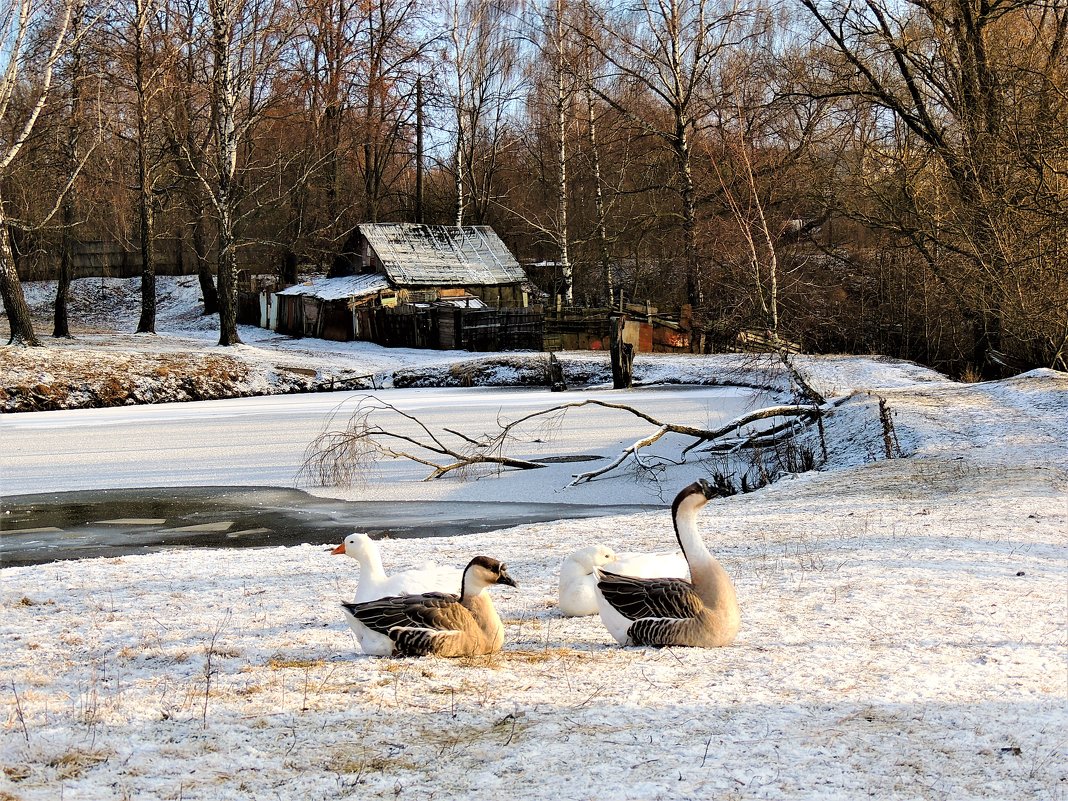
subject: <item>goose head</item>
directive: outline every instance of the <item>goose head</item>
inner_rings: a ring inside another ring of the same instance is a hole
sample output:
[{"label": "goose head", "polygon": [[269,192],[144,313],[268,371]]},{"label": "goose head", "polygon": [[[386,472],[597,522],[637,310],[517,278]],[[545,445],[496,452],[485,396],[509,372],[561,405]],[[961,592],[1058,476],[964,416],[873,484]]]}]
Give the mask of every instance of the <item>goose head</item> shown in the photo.
[{"label": "goose head", "polygon": [[713,498],[718,497],[725,497],[729,494],[724,490],[703,478],[700,478],[680,491],[674,500],[672,510],[673,516],[677,517],[682,512],[695,513]]},{"label": "goose head", "polygon": [[373,542],[368,535],[361,533],[354,533],[346,537],[344,541],[332,550],[331,554],[337,555],[344,554],[358,560],[372,553],[375,548]]},{"label": "goose head", "polygon": [[571,562],[579,567],[584,575],[591,575],[595,569],[616,560],[616,553],[605,545],[594,545],[575,551],[567,557],[567,561]]},{"label": "goose head", "polygon": [[472,597],[479,594],[489,587],[495,584],[500,584],[517,587],[516,583],[510,576],[504,563],[490,557],[482,556],[477,556],[472,559],[464,570],[462,582],[462,597]]}]

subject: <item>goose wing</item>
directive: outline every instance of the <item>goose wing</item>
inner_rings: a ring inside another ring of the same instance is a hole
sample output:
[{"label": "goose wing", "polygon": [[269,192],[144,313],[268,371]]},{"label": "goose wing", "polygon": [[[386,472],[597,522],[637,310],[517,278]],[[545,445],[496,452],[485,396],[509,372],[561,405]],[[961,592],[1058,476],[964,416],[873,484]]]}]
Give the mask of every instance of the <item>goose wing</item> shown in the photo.
[{"label": "goose wing", "polygon": [[600,570],[598,574],[598,587],[606,602],[631,621],[649,618],[689,619],[698,615],[703,608],[703,603],[690,582],[679,578],[640,578],[616,574]]},{"label": "goose wing", "polygon": [[391,629],[406,628],[445,632],[458,630],[470,613],[460,604],[458,595],[434,592],[417,595],[394,596],[361,603],[342,603],[343,607],[368,628],[379,633],[389,635]]}]

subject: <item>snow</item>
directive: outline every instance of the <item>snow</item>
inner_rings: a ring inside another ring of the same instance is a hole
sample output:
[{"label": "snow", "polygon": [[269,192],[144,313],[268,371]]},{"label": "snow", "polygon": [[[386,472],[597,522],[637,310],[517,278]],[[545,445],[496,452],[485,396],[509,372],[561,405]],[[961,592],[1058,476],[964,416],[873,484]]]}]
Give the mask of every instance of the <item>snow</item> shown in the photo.
[{"label": "snow", "polygon": [[317,278],[284,289],[277,293],[283,295],[307,295],[326,300],[335,300],[372,295],[380,291],[390,289],[390,284],[384,275],[376,274],[361,274],[334,278]]},{"label": "snow", "polygon": [[[857,393],[828,416],[829,465],[751,493],[712,502],[699,518],[708,543],[735,580],[744,619],[736,645],[718,650],[619,648],[596,618],[563,618],[555,608],[557,569],[565,554],[596,541],[629,552],[664,551],[673,544],[668,511],[527,525],[496,532],[381,543],[387,572],[424,561],[460,566],[477,552],[503,559],[520,587],[493,591],[507,631],[502,653],[470,660],[390,660],[360,655],[336,603],[354,592],[358,566],[319,547],[167,551],[146,555],[2,569],[0,595],[5,724],[0,732],[0,799],[458,798],[506,795],[512,799],[797,798],[1056,799],[1066,796],[1065,536],[1068,529],[1068,376],[1043,369],[1000,382],[961,385],[915,365],[874,357],[808,357],[798,361],[811,383],[831,397]],[[4,494],[25,490],[24,470],[46,487],[226,483],[236,476],[293,486],[298,453],[343,394],[2,415]],[[555,501],[639,500],[658,490],[625,474],[563,491],[573,465],[427,484],[418,469],[385,469],[346,496],[525,499],[551,493]],[[625,396],[634,403],[696,421],[781,399],[785,386],[773,368],[732,359],[669,359],[650,367],[701,387],[644,387]],[[391,390],[377,394],[414,409],[491,427],[499,414],[562,399],[539,390]],[[525,445],[542,453],[608,453],[634,433],[625,423],[587,421]],[[877,420],[879,397],[886,401],[905,458],[885,460]],[[707,469],[695,462],[662,473],[664,499]],[[764,391],[716,387],[728,366]],[[618,396],[589,386],[575,395]],[[597,365],[597,357],[575,354],[576,363]],[[267,447],[243,435],[263,431]]]}]

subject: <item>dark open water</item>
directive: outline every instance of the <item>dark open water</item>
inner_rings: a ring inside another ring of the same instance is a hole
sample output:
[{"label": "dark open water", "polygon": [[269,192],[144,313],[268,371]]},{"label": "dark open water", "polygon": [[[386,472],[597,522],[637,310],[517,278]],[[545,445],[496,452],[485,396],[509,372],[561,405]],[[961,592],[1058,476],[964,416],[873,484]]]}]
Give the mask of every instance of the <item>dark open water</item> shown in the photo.
[{"label": "dark open water", "polygon": [[565,504],[469,502],[351,502],[320,498],[295,489],[259,487],[189,487],[84,491],[13,496],[0,499],[0,566],[40,564],[57,560],[136,554],[177,547],[254,547],[311,544],[336,544],[355,530],[379,537],[430,537],[489,531],[519,524],[647,511],[661,507],[640,505],[592,506]]}]

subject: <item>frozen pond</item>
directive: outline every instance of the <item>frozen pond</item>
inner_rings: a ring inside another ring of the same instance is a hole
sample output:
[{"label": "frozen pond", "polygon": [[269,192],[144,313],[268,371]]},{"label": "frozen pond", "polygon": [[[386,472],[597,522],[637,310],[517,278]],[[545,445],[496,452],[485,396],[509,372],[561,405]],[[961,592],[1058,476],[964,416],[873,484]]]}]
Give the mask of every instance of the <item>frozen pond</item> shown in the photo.
[{"label": "frozen pond", "polygon": [[6,498],[0,528],[0,564],[7,566],[44,563],[60,559],[116,556],[179,547],[228,547],[289,546],[303,543],[333,545],[354,531],[392,538],[443,536],[489,531],[520,524],[634,512],[649,508],[635,505],[618,507],[500,502],[350,502],[321,498],[294,489],[243,487],[195,487],[53,493]]},{"label": "frozen pond", "polygon": [[[589,469],[651,430],[649,424],[626,413],[590,407],[518,433],[511,455],[546,461],[545,469],[501,472],[492,469],[426,483],[427,467],[410,463],[384,463],[360,476],[354,487],[307,488],[328,498],[302,492],[299,474],[309,443],[326,428],[341,428],[365,393],[329,393],[176,404],[4,415],[0,419],[0,473],[3,477],[2,557],[4,566],[177,547],[227,547],[335,543],[354,529],[388,537],[435,536],[494,530],[525,523],[632,512],[664,507],[663,489],[654,482],[638,483],[624,473],[577,487],[566,486],[576,471]],[[622,392],[591,390],[562,393],[524,389],[421,389],[384,391],[374,396],[431,425],[478,434],[492,430],[498,422],[559,404],[590,398],[631,405],[661,419],[707,427],[717,425],[768,400],[757,391],[737,388],[661,386]]]},{"label": "frozen pond", "polygon": [[[0,415],[0,471],[4,496],[76,490],[176,486],[247,486],[296,487],[308,444],[325,429],[342,426],[365,393],[324,393],[201,402]],[[769,395],[745,388],[665,386],[615,392],[597,389],[552,393],[546,390],[484,388],[387,390],[374,395],[429,424],[477,434],[494,428],[498,419],[512,418],[561,403],[592,398],[631,405],[663,420],[712,427],[769,401]],[[436,498],[581,503],[659,503],[659,491],[635,499],[632,481],[621,499],[605,498],[605,488],[592,492],[580,487],[562,497],[552,497],[576,469],[565,462],[537,472],[534,481],[457,481],[420,482],[429,472],[421,466],[389,463],[343,497],[353,500],[407,500]],[[536,458],[611,454],[655,429],[627,413],[589,407],[573,411],[555,425],[521,432],[512,455]]]}]

